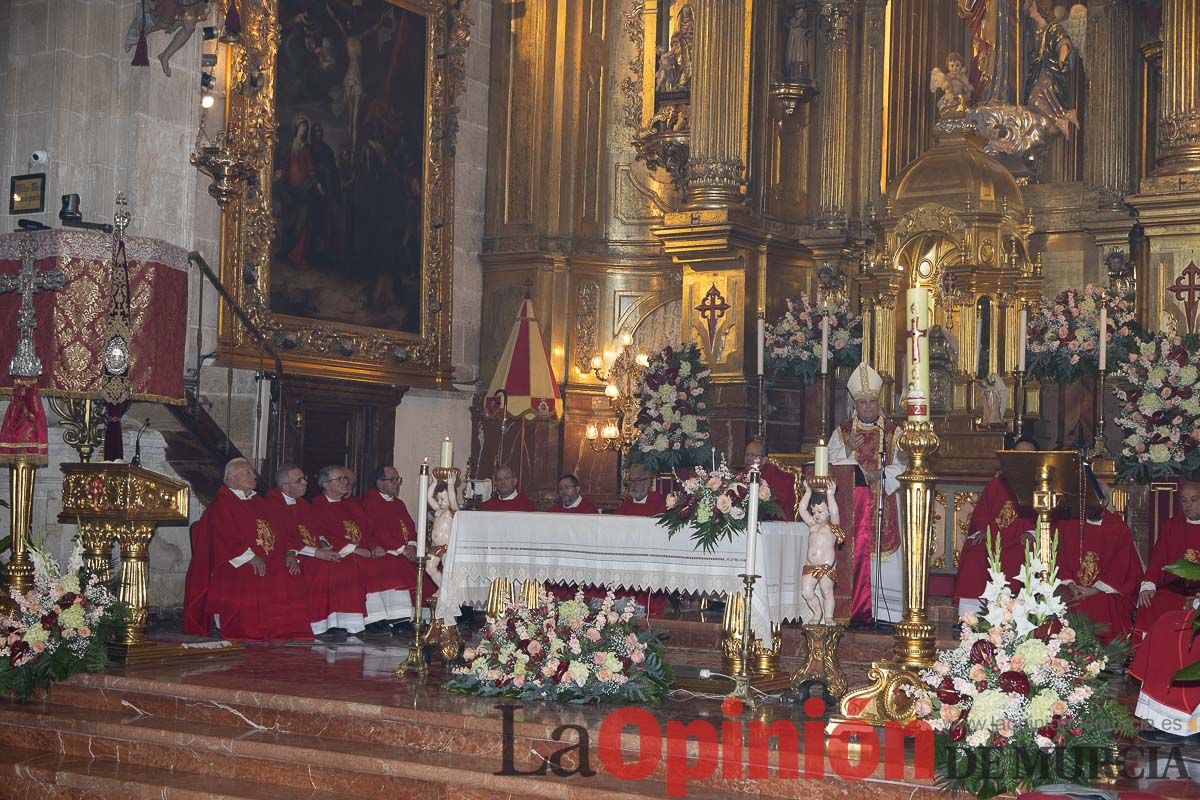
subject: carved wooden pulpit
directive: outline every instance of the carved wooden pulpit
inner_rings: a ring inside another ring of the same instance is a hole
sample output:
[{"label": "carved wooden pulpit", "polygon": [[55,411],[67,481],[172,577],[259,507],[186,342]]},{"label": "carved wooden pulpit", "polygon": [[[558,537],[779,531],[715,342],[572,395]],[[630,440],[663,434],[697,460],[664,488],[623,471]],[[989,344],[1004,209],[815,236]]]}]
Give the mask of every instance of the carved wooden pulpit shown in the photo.
[{"label": "carved wooden pulpit", "polygon": [[189,516],[189,490],[186,484],[138,466],[122,463],[66,463],[61,465],[63,473],[63,509],[58,518],[60,522],[78,524],[87,566],[107,582],[111,580],[110,559],[113,542],[119,542],[121,560],[118,596],[131,610],[130,620],[123,637],[110,648],[110,655],[116,660],[124,662],[163,658],[179,648],[145,641],[148,601],[148,546],[157,526],[163,523],[187,524]]}]

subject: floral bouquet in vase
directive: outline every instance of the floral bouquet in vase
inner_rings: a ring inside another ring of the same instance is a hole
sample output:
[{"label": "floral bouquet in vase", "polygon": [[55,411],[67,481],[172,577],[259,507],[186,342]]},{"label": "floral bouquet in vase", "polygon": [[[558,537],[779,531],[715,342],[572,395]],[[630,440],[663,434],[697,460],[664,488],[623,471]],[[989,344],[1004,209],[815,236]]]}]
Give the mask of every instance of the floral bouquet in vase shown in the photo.
[{"label": "floral bouquet in vase", "polygon": [[[910,688],[918,719],[926,721],[935,733],[937,770],[944,784],[953,791],[966,791],[983,799],[1051,783],[1078,783],[1099,777],[1088,766],[1108,757],[1119,738],[1133,736],[1134,722],[1127,708],[1106,694],[1100,674],[1110,659],[1122,657],[1122,644],[1100,646],[1092,623],[1084,617],[1066,616],[1066,606],[1055,593],[1060,585],[1053,557],[1046,564],[1029,549],[1019,579],[1024,586],[1014,596],[1000,566],[999,541],[989,534],[989,582],[983,596],[985,613],[963,617],[960,646],[941,652],[932,668],[922,673],[923,686]],[[989,769],[978,767],[987,757]]]},{"label": "floral bouquet in vase", "polygon": [[[787,298],[788,310],[776,323],[766,325],[766,356],[775,374],[797,377],[807,383],[815,382],[820,372],[822,353],[822,321],[827,312],[822,305],[810,303],[808,296],[802,292],[797,299]],[[829,365],[831,369],[838,367],[854,368],[861,362],[863,334],[861,316],[850,312],[847,299],[841,299],[828,302],[829,328]]]},{"label": "floral bouquet in vase", "polygon": [[107,665],[107,645],[121,629],[127,618],[125,606],[118,602],[98,578],[84,569],[82,549],[77,543],[66,569],[61,572],[49,554],[30,546],[30,555],[34,568],[34,587],[28,593],[12,595],[17,610],[0,618],[0,692],[27,699],[39,688],[81,672],[100,672]]},{"label": "floral bouquet in vase", "polygon": [[702,363],[699,349],[692,343],[678,349],[667,345],[651,358],[641,381],[641,403],[636,425],[641,435],[630,451],[630,461],[645,464],[653,471],[659,473],[704,462],[710,457],[711,447],[707,421],[707,393],[710,381],[710,372]]},{"label": "floral bouquet in vase", "polygon": [[[735,475],[723,461],[720,467],[708,472],[698,467],[693,477],[682,480],[680,491],[670,493],[666,498],[667,511],[659,517],[659,524],[667,528],[671,537],[684,528],[691,528],[691,537],[697,547],[711,552],[722,539],[732,540],[734,536],[746,532],[747,526],[749,481],[745,475]],[[778,516],[779,508],[772,500],[770,487],[764,480],[759,483],[759,519]]]},{"label": "floral bouquet in vase", "polygon": [[631,606],[618,612],[611,590],[596,612],[591,610],[578,592],[573,600],[558,602],[543,592],[535,609],[518,603],[510,604],[500,618],[488,622],[478,646],[464,651],[465,666],[456,669],[445,685],[453,691],[484,696],[504,696],[530,700],[568,701],[574,703],[604,702],[659,703],[666,695],[670,677],[663,657],[663,644],[655,633],[635,628]]},{"label": "floral bouquet in vase", "polygon": [[1117,367],[1121,379],[1114,391],[1122,406],[1116,420],[1124,435],[1118,459],[1118,474],[1140,483],[1181,477],[1192,481],[1200,476],[1200,336],[1189,335],[1181,337],[1159,334],[1149,341],[1140,342]]},{"label": "floral bouquet in vase", "polygon": [[1113,295],[1100,287],[1090,284],[1083,289],[1067,289],[1053,298],[1042,298],[1029,323],[1027,346],[1027,371],[1029,377],[1066,385],[1078,381],[1085,375],[1098,375],[1100,339],[1099,326],[1101,305],[1107,306],[1108,350],[1109,366],[1115,366],[1132,346],[1140,330],[1135,319],[1131,297]]}]

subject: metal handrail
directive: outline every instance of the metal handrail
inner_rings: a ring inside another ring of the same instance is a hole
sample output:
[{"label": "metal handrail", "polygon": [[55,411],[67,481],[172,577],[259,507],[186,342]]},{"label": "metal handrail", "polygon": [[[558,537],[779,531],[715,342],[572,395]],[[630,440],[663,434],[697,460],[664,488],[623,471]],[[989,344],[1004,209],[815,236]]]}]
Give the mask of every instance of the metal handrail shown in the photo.
[{"label": "metal handrail", "polygon": [[195,264],[227,303],[231,311],[248,331],[271,357],[274,363],[276,373],[282,380],[284,373],[281,358],[273,345],[252,320],[238,302],[222,283],[200,253],[193,251],[188,254],[189,262]]}]

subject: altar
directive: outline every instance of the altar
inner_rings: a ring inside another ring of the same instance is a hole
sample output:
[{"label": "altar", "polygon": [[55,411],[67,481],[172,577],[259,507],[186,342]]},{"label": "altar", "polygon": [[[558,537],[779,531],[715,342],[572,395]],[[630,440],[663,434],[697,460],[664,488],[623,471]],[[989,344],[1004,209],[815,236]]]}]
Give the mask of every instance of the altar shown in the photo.
[{"label": "altar", "polygon": [[[457,514],[445,561],[437,612],[445,626],[454,626],[461,605],[481,606],[487,602],[492,581],[502,579],[518,582],[592,584],[642,591],[733,594],[742,591],[741,575],[745,570],[745,548],[741,538],[723,541],[711,552],[696,549],[690,537],[670,537],[654,518],[596,515],[464,511]],[[766,522],[760,526],[758,590],[753,594],[752,625],[755,636],[770,647],[773,623],[810,621],[813,615],[800,594],[800,579],[808,542],[808,526],[802,523]]]}]

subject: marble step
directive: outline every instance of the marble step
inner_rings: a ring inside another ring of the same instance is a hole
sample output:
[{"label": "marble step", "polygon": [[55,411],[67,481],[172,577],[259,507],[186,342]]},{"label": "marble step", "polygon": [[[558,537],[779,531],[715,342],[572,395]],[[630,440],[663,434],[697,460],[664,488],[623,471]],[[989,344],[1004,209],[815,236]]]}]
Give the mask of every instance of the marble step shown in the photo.
[{"label": "marble step", "polygon": [[[92,757],[124,765],[271,785],[305,798],[312,789],[367,800],[426,800],[430,797],[451,797],[457,800],[547,800],[629,800],[666,796],[662,781],[625,782],[601,774],[584,781],[545,776],[521,777],[496,775],[497,760],[415,749],[210,725],[40,703],[0,705],[0,747],[30,747],[76,758]],[[697,782],[688,796],[706,799],[727,795]]]}]

